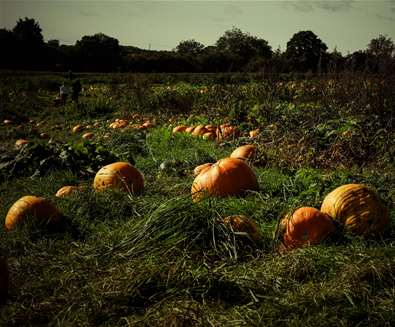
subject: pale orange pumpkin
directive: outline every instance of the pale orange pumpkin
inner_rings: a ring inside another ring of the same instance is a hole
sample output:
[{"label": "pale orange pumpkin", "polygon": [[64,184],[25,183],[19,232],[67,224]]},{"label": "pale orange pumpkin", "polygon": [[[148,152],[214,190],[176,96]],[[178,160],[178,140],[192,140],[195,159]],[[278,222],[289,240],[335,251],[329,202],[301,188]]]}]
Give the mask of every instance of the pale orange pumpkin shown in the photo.
[{"label": "pale orange pumpkin", "polygon": [[251,144],[247,144],[239,147],[234,150],[230,156],[230,157],[235,158],[237,158],[245,160],[251,159],[255,156],[256,152],[257,149],[255,145]]},{"label": "pale orange pumpkin", "polygon": [[16,149],[20,149],[25,145],[29,143],[29,141],[25,139],[18,139],[15,143],[15,147]]},{"label": "pale orange pumpkin", "polygon": [[240,233],[244,233],[248,234],[248,237],[252,239],[255,243],[256,242],[262,239],[261,233],[259,228],[257,224],[254,220],[249,218],[244,215],[236,215],[232,216],[224,217],[223,221],[224,225],[228,228],[229,228],[234,232]]},{"label": "pale orange pumpkin", "polygon": [[56,207],[52,203],[46,199],[41,197],[33,196],[23,196],[12,205],[7,214],[5,221],[5,226],[6,230],[10,230],[14,228],[19,222],[23,220],[27,217],[32,216],[40,220],[49,224],[54,224],[60,221],[60,214]]},{"label": "pale orange pumpkin", "polygon": [[185,131],[187,128],[187,126],[183,125],[179,125],[175,127],[174,127],[172,131],[173,135],[175,133],[181,132],[185,132]]},{"label": "pale orange pumpkin", "polygon": [[199,174],[193,182],[191,190],[192,198],[194,202],[201,200],[204,196],[209,195],[211,196],[222,197],[241,194],[248,190],[257,190],[258,188],[257,178],[252,170],[243,160],[235,158],[226,158],[218,161],[210,167]]},{"label": "pale orange pumpkin", "polygon": [[202,137],[203,139],[208,140],[215,140],[216,136],[215,132],[207,132],[203,134]]},{"label": "pale orange pumpkin", "polygon": [[135,194],[142,192],[144,187],[144,179],[141,173],[134,166],[129,163],[125,162],[118,162],[105,166],[98,171],[94,179],[93,186],[95,190],[100,191],[110,188],[111,189],[122,189]]},{"label": "pale orange pumpkin", "polygon": [[82,131],[83,127],[81,124],[79,124],[75,126],[72,128],[72,133],[77,133],[81,131]]},{"label": "pale orange pumpkin", "polygon": [[204,164],[198,165],[198,166],[194,168],[193,175],[195,177],[197,176],[205,170],[212,166],[214,164],[212,163],[206,163]]},{"label": "pale orange pumpkin", "polygon": [[187,127],[185,130],[186,133],[192,133],[195,128],[195,126],[189,126],[191,127]]},{"label": "pale orange pumpkin", "polygon": [[197,126],[196,126],[191,134],[191,135],[196,136],[201,136],[207,132],[207,130],[204,125],[199,125]]},{"label": "pale orange pumpkin", "polygon": [[64,186],[59,189],[54,196],[62,198],[67,197],[81,189],[81,187],[79,186],[71,186],[67,185],[69,186]]},{"label": "pale orange pumpkin", "polygon": [[217,140],[220,141],[225,140],[231,138],[235,138],[239,136],[240,134],[240,132],[238,128],[234,126],[226,125],[228,124],[223,124],[216,130]]},{"label": "pale orange pumpkin", "polygon": [[282,244],[285,249],[290,249],[302,247],[306,245],[312,245],[317,244],[323,241],[336,230],[335,226],[330,216],[312,207],[302,207],[287,215],[281,220],[280,227],[282,230]]},{"label": "pale orange pumpkin", "polygon": [[83,133],[82,138],[88,140],[92,139],[94,135],[92,134],[94,133],[88,132],[84,134]]},{"label": "pale orange pumpkin", "polygon": [[9,285],[9,274],[7,262],[3,257],[0,257],[0,304],[4,304],[8,295]]},{"label": "pale orange pumpkin", "polygon": [[321,207],[321,211],[328,214],[334,219],[345,225],[349,230],[358,235],[366,237],[371,234],[378,234],[384,231],[389,225],[389,211],[384,206],[374,191],[362,184],[346,184],[337,188],[327,195],[324,200]]},{"label": "pale orange pumpkin", "polygon": [[252,138],[253,138],[257,137],[260,133],[260,129],[259,128],[257,129],[252,130],[249,132],[249,136]]},{"label": "pale orange pumpkin", "polygon": [[13,124],[13,121],[8,119],[6,119],[2,122],[6,125],[10,125]]}]

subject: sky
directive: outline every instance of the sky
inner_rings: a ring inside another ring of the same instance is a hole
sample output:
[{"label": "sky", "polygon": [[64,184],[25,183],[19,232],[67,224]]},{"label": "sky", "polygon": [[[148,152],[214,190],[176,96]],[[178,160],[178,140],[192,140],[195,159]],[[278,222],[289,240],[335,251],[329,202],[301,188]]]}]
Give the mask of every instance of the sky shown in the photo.
[{"label": "sky", "polygon": [[15,0],[11,1],[0,0],[0,28],[12,29],[18,19],[26,17],[33,18],[39,23],[45,40],[58,39],[61,44],[73,44],[84,35],[92,35],[100,32],[119,40],[120,44],[155,50],[172,50],[183,40],[195,39],[206,46],[214,45],[217,39],[233,27],[239,28],[244,32],[268,41],[274,51],[279,47],[284,52],[287,43],[294,34],[303,30],[311,30],[327,45],[329,50],[336,49],[344,54],[359,50],[364,50],[371,39],[383,34],[395,41],[395,0],[347,0],[325,1],[314,0],[274,1],[214,1],[208,0],[192,1],[188,0],[170,1],[159,0],[155,1],[114,0],[100,1],[87,0],[81,1],[70,0],[24,1]]}]

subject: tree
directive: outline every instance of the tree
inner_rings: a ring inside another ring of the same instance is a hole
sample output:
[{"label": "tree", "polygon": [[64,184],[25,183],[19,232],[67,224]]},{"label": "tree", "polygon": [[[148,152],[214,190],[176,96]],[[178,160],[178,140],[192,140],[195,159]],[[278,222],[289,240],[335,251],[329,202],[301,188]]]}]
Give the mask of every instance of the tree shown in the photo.
[{"label": "tree", "polygon": [[81,68],[88,70],[108,71],[116,69],[120,63],[121,59],[121,49],[119,45],[119,41],[102,33],[99,33],[92,36],[83,36],[82,39],[77,41],[75,46],[79,64],[83,64]]},{"label": "tree", "polygon": [[270,58],[272,54],[271,48],[266,40],[258,38],[247,33],[243,33],[239,28],[234,27],[230,30],[227,30],[224,35],[219,38],[216,43],[216,47],[221,51],[228,52],[234,55],[238,56],[246,62],[247,61],[256,56],[258,56],[266,58]]},{"label": "tree", "polygon": [[193,39],[188,40],[182,41],[181,41],[176,48],[176,50],[179,54],[186,55],[194,55],[199,54],[203,51],[204,47],[204,45],[202,43],[198,42]]},{"label": "tree", "polygon": [[17,22],[16,25],[13,29],[13,33],[17,41],[21,42],[29,46],[42,46],[44,42],[43,38],[42,31],[38,23],[33,18],[29,18],[25,17],[22,21],[21,17]]},{"label": "tree", "polygon": [[305,72],[309,70],[314,72],[321,68],[321,67],[325,66],[327,46],[311,31],[301,31],[293,35],[294,36],[287,42],[286,56],[290,61],[294,69]]},{"label": "tree", "polygon": [[373,39],[369,42],[367,52],[375,56],[381,57],[385,57],[389,58],[394,56],[395,54],[395,47],[394,43],[391,38],[388,37],[380,34],[379,37]]}]

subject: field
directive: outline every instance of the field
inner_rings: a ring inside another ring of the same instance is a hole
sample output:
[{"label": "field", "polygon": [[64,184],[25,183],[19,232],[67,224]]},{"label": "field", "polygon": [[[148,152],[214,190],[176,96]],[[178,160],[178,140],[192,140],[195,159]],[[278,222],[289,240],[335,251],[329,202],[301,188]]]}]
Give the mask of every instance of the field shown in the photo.
[{"label": "field", "polygon": [[[25,194],[49,198],[62,213],[61,224],[54,229],[29,218],[11,231],[0,230],[0,255],[7,258],[10,275],[9,297],[1,308],[0,325],[9,326],[385,326],[395,325],[395,234],[393,228],[373,237],[362,238],[340,228],[331,238],[319,245],[278,253],[276,233],[279,220],[288,212],[302,206],[320,207],[325,195],[340,185],[351,183],[363,183],[373,189],[390,212],[391,226],[395,219],[395,130],[394,126],[395,90],[393,77],[350,75],[323,77],[267,77],[256,75],[179,75],[79,74],[83,89],[78,104],[68,100],[65,106],[53,106],[61,82],[70,82],[61,74],[1,73],[0,78],[0,216],[4,218],[12,204]],[[191,200],[192,171],[197,165],[227,157],[238,145],[255,143],[263,156],[251,166],[258,179],[259,189],[240,197],[212,198],[196,203]],[[138,195],[120,191],[95,192],[92,187],[94,176],[101,167],[116,161],[129,161],[144,174],[145,191]],[[227,122],[238,127],[242,135],[217,142],[182,133],[172,134],[175,125],[221,124]],[[219,222],[224,216],[242,214],[256,220],[263,239],[256,243],[226,228]],[[78,184],[86,187],[66,198],[54,197],[60,186]],[[116,118],[129,120],[128,127],[112,130],[109,126]],[[18,139],[27,139],[30,143],[17,150],[14,143]],[[152,129],[135,128],[148,119],[153,125]],[[79,123],[84,127],[83,131],[73,134],[70,129]],[[95,134],[91,140],[82,140],[82,134],[89,131]],[[260,128],[257,138],[249,138],[248,131]]]}]

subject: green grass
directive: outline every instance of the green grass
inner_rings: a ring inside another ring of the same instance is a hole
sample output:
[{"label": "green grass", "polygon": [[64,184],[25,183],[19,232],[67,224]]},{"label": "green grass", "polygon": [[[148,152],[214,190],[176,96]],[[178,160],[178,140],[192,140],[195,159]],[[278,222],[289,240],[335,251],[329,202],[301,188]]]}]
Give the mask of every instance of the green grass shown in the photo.
[{"label": "green grass", "polygon": [[[336,122],[339,114],[360,115],[360,111],[349,111],[351,101],[345,100],[319,115],[319,109],[327,108],[329,100],[310,106],[305,103],[318,98],[302,93],[300,103],[289,107],[289,93],[252,83],[250,87],[216,86],[217,103],[218,107],[198,106],[215,100],[190,95],[192,116],[178,112],[156,112],[157,108],[143,107],[146,117],[157,117],[157,126],[147,131],[109,129],[107,120],[131,116],[138,104],[130,102],[130,111],[125,106],[126,99],[133,101],[129,81],[122,80],[122,86],[104,76],[97,83],[87,74],[85,83],[100,86],[98,95],[82,95],[80,108],[71,103],[64,108],[51,108],[53,78],[33,76],[30,84],[12,79],[21,89],[42,90],[31,101],[25,100],[25,112],[21,112],[21,98],[8,99],[2,106],[16,118],[24,115],[37,121],[46,116],[46,125],[38,128],[24,121],[21,128],[0,125],[1,150],[10,155],[15,139],[23,137],[42,144],[48,142],[39,138],[39,132],[47,131],[54,142],[78,144],[81,134],[71,134],[70,128],[78,123],[91,124],[97,119],[100,123],[93,142],[123,160],[132,162],[145,176],[145,190],[140,196],[114,191],[95,193],[92,188],[94,173],[55,169],[37,176],[21,175],[2,179],[0,186],[0,216],[5,217],[10,205],[23,195],[32,194],[50,199],[64,215],[59,227],[51,230],[27,221],[11,232],[0,231],[0,254],[7,258],[10,272],[10,289],[7,303],[1,308],[0,325],[15,326],[253,326],[387,326],[395,324],[394,304],[395,280],[395,237],[393,229],[378,238],[365,240],[348,234],[327,241],[320,245],[296,250],[280,255],[275,250],[274,233],[279,219],[288,211],[300,206],[319,207],[325,195],[338,186],[354,182],[367,184],[376,191],[389,210],[393,225],[395,219],[394,200],[395,173],[391,154],[395,146],[369,129],[370,113],[364,112],[363,135],[375,152],[375,157],[356,155],[361,146],[357,137],[350,139],[340,134],[331,139],[336,131],[344,127],[343,120]],[[193,205],[190,195],[193,168],[198,164],[215,161],[229,155],[235,146],[250,141],[246,138],[221,144],[183,135],[172,135],[168,119],[194,124],[232,120],[243,107],[246,111],[244,128],[260,127],[263,132],[256,142],[268,155],[266,165],[253,167],[259,181],[259,190],[240,197],[206,200]],[[236,214],[245,214],[257,221],[262,233],[262,241],[255,244],[242,235],[233,234],[220,223],[221,218]],[[269,103],[254,108],[255,122],[248,121],[249,107],[238,106],[229,111],[231,91],[247,99],[246,103],[262,100],[264,91],[268,97],[279,91],[274,100],[282,103],[262,125],[258,124]],[[53,195],[62,185],[84,184],[86,189],[61,200]],[[177,93],[188,96],[194,88],[183,83]],[[335,120],[318,131],[314,127],[317,122],[324,122],[330,118]],[[356,92],[345,79],[340,87]],[[147,80],[143,80],[144,89],[132,91],[149,93]],[[96,157],[89,157],[85,163],[95,162]],[[276,132],[267,123],[279,125]],[[394,127],[385,127],[390,136]],[[301,118],[307,129],[300,128]],[[383,124],[378,117],[373,123]],[[111,138],[102,137],[110,131]],[[352,164],[353,157],[361,161]],[[171,99],[167,93],[163,101]],[[327,159],[316,159],[321,155]]]}]

